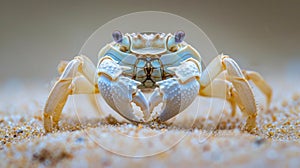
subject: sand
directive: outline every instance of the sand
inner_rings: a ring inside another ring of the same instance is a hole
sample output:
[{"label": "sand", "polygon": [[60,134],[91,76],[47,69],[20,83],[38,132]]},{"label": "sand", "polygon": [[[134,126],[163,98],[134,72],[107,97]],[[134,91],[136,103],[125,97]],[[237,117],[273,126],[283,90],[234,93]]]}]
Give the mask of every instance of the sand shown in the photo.
[{"label": "sand", "polygon": [[0,160],[0,167],[46,167],[50,166],[65,167],[154,167],[180,167],[184,166],[199,167],[238,167],[242,166],[249,167],[300,167],[300,93],[296,82],[277,84],[281,79],[275,78],[271,84],[274,90],[274,96],[270,109],[266,109],[262,95],[256,93],[260,110],[257,120],[258,126],[256,130],[251,133],[242,130],[246,120],[239,111],[235,117],[231,116],[229,107],[224,101],[216,99],[199,98],[184,112],[168,123],[161,123],[151,122],[144,124],[133,124],[124,120],[110,109],[103,101],[100,96],[96,96],[98,102],[103,105],[99,113],[90,101],[90,97],[83,95],[70,97],[68,103],[63,112],[59,130],[53,133],[46,134],[43,128],[42,109],[50,89],[50,86],[43,84],[26,84],[19,81],[9,82],[2,85],[0,89]]}]

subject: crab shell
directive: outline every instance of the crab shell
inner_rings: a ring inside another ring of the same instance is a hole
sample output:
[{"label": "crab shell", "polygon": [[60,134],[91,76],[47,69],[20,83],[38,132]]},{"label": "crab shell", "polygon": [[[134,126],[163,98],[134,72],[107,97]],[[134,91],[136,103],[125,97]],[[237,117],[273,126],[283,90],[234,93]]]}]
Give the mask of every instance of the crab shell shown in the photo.
[{"label": "crab shell", "polygon": [[[122,76],[123,75],[137,81],[142,83],[137,87],[145,91],[150,91],[157,87],[157,82],[173,77],[176,73],[168,67],[177,67],[178,66],[187,59],[192,58],[196,60],[201,64],[201,58],[198,52],[190,45],[183,41],[176,42],[176,36],[170,33],[168,34],[163,33],[147,32],[141,33],[126,33],[122,38],[122,42],[113,42],[105,46],[99,53],[98,58],[100,59],[106,56],[110,56],[118,65],[128,68],[122,72]],[[199,72],[201,74],[201,67]]]},{"label": "crab shell", "polygon": [[[114,40],[112,43],[106,45],[99,53],[98,74],[105,74],[110,78],[100,77],[98,80],[100,91],[106,102],[116,111],[125,118],[131,121],[139,121],[132,113],[131,101],[139,105],[144,113],[144,120],[148,119],[155,106],[162,102],[163,104],[162,111],[160,119],[164,121],[176,115],[190,105],[197,95],[200,87],[199,83],[195,80],[191,82],[186,82],[192,77],[200,77],[201,71],[201,58],[198,52],[190,45],[183,41],[184,33],[180,31],[174,34],[170,34],[148,32],[127,34],[124,35],[117,31],[113,34]],[[148,101],[140,90],[144,92],[154,91]],[[191,59],[196,63],[192,65],[186,64],[182,66],[182,63]],[[133,95],[138,95],[139,99],[134,99]],[[125,82],[130,86],[123,86]],[[125,93],[124,89],[129,91],[129,93]],[[181,69],[177,69],[180,65]],[[111,90],[108,92],[108,87]],[[113,62],[107,60],[113,60]]]}]

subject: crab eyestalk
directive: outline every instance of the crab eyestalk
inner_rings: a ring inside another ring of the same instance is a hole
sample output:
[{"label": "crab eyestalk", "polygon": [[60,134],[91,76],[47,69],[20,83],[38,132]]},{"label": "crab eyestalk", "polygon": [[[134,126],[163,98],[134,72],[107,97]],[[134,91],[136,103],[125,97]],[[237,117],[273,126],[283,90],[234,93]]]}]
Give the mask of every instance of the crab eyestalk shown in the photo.
[{"label": "crab eyestalk", "polygon": [[117,30],[112,33],[113,40],[117,43],[121,43],[122,41],[122,37],[123,39],[122,35],[123,36],[121,32]]},{"label": "crab eyestalk", "polygon": [[184,41],[185,35],[185,33],[184,32],[180,30],[181,31],[176,31],[178,32],[174,33],[174,35],[170,36],[167,43],[167,48],[168,46],[169,51],[176,52],[178,49],[178,44],[179,44]]},{"label": "crab eyestalk", "polygon": [[112,35],[114,42],[118,43],[119,45],[120,43],[120,50],[124,52],[127,51],[128,51],[128,50],[130,46],[130,41],[128,37],[125,35],[124,37],[123,34],[119,31],[117,30],[113,32]]},{"label": "crab eyestalk", "polygon": [[184,40],[185,34],[183,31],[177,31],[175,34],[175,43],[180,43]]}]

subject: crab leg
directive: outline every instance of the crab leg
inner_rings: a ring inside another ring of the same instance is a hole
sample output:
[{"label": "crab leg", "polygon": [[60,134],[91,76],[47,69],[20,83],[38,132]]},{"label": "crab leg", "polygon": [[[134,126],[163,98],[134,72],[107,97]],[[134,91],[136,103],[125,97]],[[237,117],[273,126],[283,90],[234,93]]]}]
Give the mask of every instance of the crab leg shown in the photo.
[{"label": "crab leg", "polygon": [[44,127],[47,133],[53,131],[53,127],[58,127],[58,122],[63,108],[66,102],[69,95],[76,94],[86,93],[87,94],[98,93],[97,85],[93,84],[95,80],[94,74],[96,71],[94,64],[85,56],[77,56],[71,61],[66,65],[60,77],[52,89],[47,100],[46,104],[44,108]]},{"label": "crab leg", "polygon": [[[201,86],[200,95],[204,95],[208,93],[205,90],[214,79],[222,72],[226,70],[227,72],[227,80],[233,84],[234,90],[233,88],[230,94],[234,97],[231,104],[235,101],[243,113],[244,113],[248,116],[246,125],[246,129],[250,131],[251,130],[256,127],[256,122],[257,108],[253,92],[246,78],[241,70],[235,61],[228,56],[220,55],[213,60],[208,66],[202,74],[200,82]],[[248,78],[255,80],[256,84],[259,84],[259,87],[267,96],[271,96],[271,93],[266,92],[271,90],[264,80],[262,78],[258,79],[253,77]],[[256,74],[253,76],[258,77],[258,75]],[[268,100],[272,98],[268,97]]]},{"label": "crab leg", "polygon": [[133,114],[133,109],[131,103],[133,102],[140,107],[144,115],[144,120],[146,120],[150,117],[148,101],[144,95],[137,87],[141,83],[121,75],[123,70],[124,69],[128,69],[128,67],[123,67],[119,65],[113,60],[107,56],[100,59],[98,67],[98,86],[102,95],[104,99],[110,106],[113,109],[117,112],[122,116],[130,121],[139,122],[141,121]]},{"label": "crab leg", "polygon": [[150,111],[152,112],[155,106],[157,106],[160,102],[164,102],[163,103],[162,111],[158,118],[162,121],[166,121],[181,112],[189,106],[193,101],[198,94],[200,86],[198,80],[200,77],[201,68],[198,62],[195,59],[191,58],[183,62],[182,62],[180,66],[176,67],[168,68],[174,71],[176,76],[163,81],[157,82],[158,86],[152,94],[149,100]]},{"label": "crab leg", "polygon": [[238,100],[238,95],[233,93],[237,91],[233,87],[232,83],[226,80],[220,79],[214,79],[211,83],[211,84],[204,88],[199,90],[201,91],[198,93],[202,96],[213,97],[225,99],[230,103],[232,111],[232,116],[235,116],[236,112],[236,100]]},{"label": "crab leg", "polygon": [[271,106],[270,105],[271,100],[272,96],[272,90],[270,86],[263,78],[259,73],[252,71],[245,71],[244,69],[243,73],[246,79],[248,80],[252,80],[257,87],[259,88],[262,93],[264,93],[267,99],[267,107]]}]

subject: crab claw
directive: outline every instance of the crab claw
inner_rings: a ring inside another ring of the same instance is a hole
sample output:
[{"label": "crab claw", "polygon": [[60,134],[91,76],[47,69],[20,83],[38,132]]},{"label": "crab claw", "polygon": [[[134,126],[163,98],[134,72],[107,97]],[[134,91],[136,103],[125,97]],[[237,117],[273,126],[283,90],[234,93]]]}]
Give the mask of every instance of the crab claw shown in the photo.
[{"label": "crab claw", "polygon": [[117,112],[122,116],[130,121],[139,122],[141,121],[133,114],[133,109],[131,103],[133,102],[140,107],[144,115],[143,117],[146,121],[150,116],[148,102],[144,94],[136,87],[141,83],[120,75],[122,72],[122,67],[110,59],[104,59],[100,64],[98,68],[98,74],[99,76],[98,81],[98,85],[100,92],[104,99],[109,105],[113,109]]},{"label": "crab claw", "polygon": [[149,104],[150,112],[152,112],[155,106],[162,102],[163,103],[161,115],[160,113],[159,118],[162,121],[166,121],[170,119],[181,112],[185,109],[191,104],[198,94],[200,87],[200,85],[197,79],[200,75],[199,69],[196,64],[192,61],[188,61],[183,63],[178,67],[171,69],[175,71],[176,77],[170,78],[166,80],[158,82],[157,83],[159,87],[155,89],[149,99]]}]

